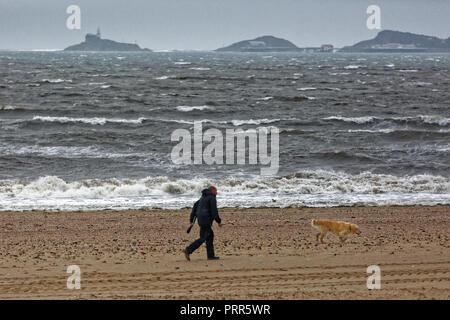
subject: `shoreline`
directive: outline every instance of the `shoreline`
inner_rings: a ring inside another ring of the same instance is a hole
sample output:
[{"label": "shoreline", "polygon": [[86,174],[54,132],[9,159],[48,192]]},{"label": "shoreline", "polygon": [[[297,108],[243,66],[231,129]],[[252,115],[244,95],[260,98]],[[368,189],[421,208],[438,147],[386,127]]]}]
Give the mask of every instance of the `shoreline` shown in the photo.
[{"label": "shoreline", "polygon": [[[406,205],[400,204],[384,205],[375,205],[357,204],[345,206],[344,205],[320,207],[305,206],[271,207],[267,206],[245,207],[233,207],[229,206],[225,207],[218,207],[219,211],[223,210],[228,211],[235,210],[239,211],[252,210],[264,210],[268,209],[279,210],[303,210],[312,209],[319,210],[323,209],[327,210],[338,209],[361,208],[421,208],[448,207],[450,213],[450,204],[444,204],[436,204],[432,205],[426,204],[420,204]],[[151,213],[189,211],[193,208],[190,207],[185,207],[181,208],[172,209],[164,208],[149,208],[127,209],[113,209],[107,208],[103,209],[81,210],[42,209],[21,210],[0,210],[0,214],[21,213],[95,213],[103,213],[107,212],[112,213],[137,212],[147,212]]]},{"label": "shoreline", "polygon": [[[19,212],[0,212],[0,299],[271,299],[450,299],[450,206],[385,206],[380,207],[280,208],[218,209],[225,224],[221,229],[214,225],[216,254],[222,258],[218,261],[207,261],[204,245],[191,256],[191,262],[185,261],[182,249],[198,237],[199,227],[195,226],[190,234],[186,234],[190,209],[176,210],[151,210],[56,212],[37,211]],[[314,229],[310,226],[311,219],[336,219],[358,224],[362,232],[359,236],[350,236],[343,246],[332,233],[325,237],[325,244],[316,243]],[[81,290],[69,290],[66,286],[68,265],[78,265],[81,270]],[[381,290],[367,290],[367,268],[371,265],[381,266]]]}]

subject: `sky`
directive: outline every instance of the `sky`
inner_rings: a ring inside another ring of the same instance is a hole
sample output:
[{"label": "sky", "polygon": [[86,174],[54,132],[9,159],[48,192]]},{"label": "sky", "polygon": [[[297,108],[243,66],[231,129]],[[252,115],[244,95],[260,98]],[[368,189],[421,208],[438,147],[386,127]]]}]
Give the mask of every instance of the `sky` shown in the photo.
[{"label": "sky", "polygon": [[[381,28],[385,30],[397,30],[430,35],[446,38],[450,37],[450,0],[266,0],[0,0],[0,49],[30,50],[35,49],[62,49],[70,45],[82,42],[86,33],[96,33],[97,27],[101,28],[103,38],[132,43],[137,42],[140,46],[156,50],[213,50],[232,43],[265,35],[272,35],[290,40],[299,47],[318,46],[325,43],[330,43],[337,47],[351,45],[359,41],[373,38],[381,30],[369,30],[366,25],[367,16],[366,10],[369,5],[378,5],[381,10]],[[68,30],[65,22],[69,16],[65,10],[71,5],[78,5],[81,10],[81,30]]]}]

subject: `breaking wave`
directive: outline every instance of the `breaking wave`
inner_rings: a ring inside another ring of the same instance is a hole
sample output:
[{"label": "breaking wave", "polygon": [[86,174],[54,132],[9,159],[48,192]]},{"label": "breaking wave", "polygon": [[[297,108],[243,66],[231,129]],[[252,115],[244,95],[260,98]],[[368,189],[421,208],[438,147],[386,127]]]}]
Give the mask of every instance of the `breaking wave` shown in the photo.
[{"label": "breaking wave", "polygon": [[281,121],[281,119],[257,119],[255,120],[251,119],[249,120],[232,120],[231,123],[235,126],[249,125],[253,125],[268,124]]},{"label": "breaking wave", "polygon": [[[79,123],[93,125],[118,124],[130,124],[139,125],[148,121],[159,122],[167,122],[194,125],[194,120],[173,119],[149,118],[141,117],[137,119],[120,119],[99,117],[85,118],[62,117],[46,116],[35,116],[31,119],[21,119],[17,122],[24,122],[35,121],[65,124],[74,123]],[[201,119],[196,122],[216,124],[231,124],[235,126],[268,124],[281,121],[283,119],[257,119],[239,120],[235,119],[231,120],[219,120]],[[193,107],[184,106],[180,106],[176,108],[183,112],[187,112],[196,110],[211,109],[207,106]],[[297,119],[284,119],[287,121]]]},{"label": "breaking wave", "polygon": [[72,80],[68,79],[69,80],[61,79],[42,79],[41,82],[44,83],[57,83],[70,82],[71,84]]},{"label": "breaking wave", "polygon": [[134,152],[126,153],[113,153],[107,150],[103,150],[92,146],[49,146],[29,145],[21,146],[4,144],[0,144],[0,153],[4,156],[21,156],[25,157],[30,156],[36,157],[76,159],[77,158],[95,158],[99,159],[104,158],[113,158],[148,157],[153,155],[145,153],[138,153]]},{"label": "breaking wave", "polygon": [[363,124],[371,122],[375,120],[375,117],[370,116],[360,117],[349,117],[333,116],[329,116],[331,117],[324,118],[321,120],[330,121],[341,121],[355,123],[359,124]]},{"label": "breaking wave", "polygon": [[150,208],[179,208],[190,207],[197,198],[202,189],[210,185],[216,185],[220,191],[218,201],[221,207],[249,207],[268,206],[272,207],[305,206],[315,207],[322,206],[377,205],[450,204],[450,178],[428,175],[396,176],[366,172],[354,175],[340,172],[317,170],[319,171],[306,171],[280,178],[267,178],[263,177],[216,179],[199,178],[190,180],[184,179],[172,179],[163,176],[138,179],[94,179],[70,182],[54,176],[45,176],[33,181],[0,180],[0,210],[21,210],[44,209],[73,210],[123,209]]},{"label": "breaking wave", "polygon": [[431,124],[437,124],[441,126],[447,126],[449,123],[450,125],[450,118],[442,117],[443,116],[429,115],[420,115],[419,117],[424,123]]},{"label": "breaking wave", "polygon": [[104,125],[107,123],[123,123],[138,124],[142,124],[146,118],[133,119],[113,119],[100,117],[88,118],[77,118],[63,117],[41,116],[34,116],[32,120],[35,121],[49,122],[68,123],[82,123],[96,125]]},{"label": "breaking wave", "polygon": [[377,121],[379,122],[384,121],[388,121],[400,123],[407,123],[426,124],[433,125],[446,126],[450,124],[450,118],[445,117],[436,115],[419,115],[415,117],[389,117],[385,118],[372,116],[354,117],[333,116],[322,118],[322,120],[329,121],[341,121],[350,123],[363,124],[369,123]]},{"label": "breaking wave", "polygon": [[0,105],[0,111],[11,111],[15,110],[22,109],[22,108],[15,106],[8,105],[4,106]]},{"label": "breaking wave", "polygon": [[205,106],[207,105],[203,106],[178,106],[175,108],[179,111],[184,112],[188,112],[197,110],[200,111],[204,110],[213,109],[209,106]]}]

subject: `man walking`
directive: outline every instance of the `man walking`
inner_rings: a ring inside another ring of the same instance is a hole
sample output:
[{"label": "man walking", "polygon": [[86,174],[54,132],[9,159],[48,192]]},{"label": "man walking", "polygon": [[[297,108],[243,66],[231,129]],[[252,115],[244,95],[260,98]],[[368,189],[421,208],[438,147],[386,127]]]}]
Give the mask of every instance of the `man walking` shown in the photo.
[{"label": "man walking", "polygon": [[212,186],[207,189],[203,190],[201,198],[195,203],[190,216],[190,224],[193,225],[195,216],[196,217],[200,228],[200,238],[195,241],[184,250],[185,256],[188,261],[190,261],[190,255],[206,241],[207,256],[208,260],[215,260],[220,259],[215,256],[213,243],[214,237],[212,226],[214,220],[218,223],[219,227],[223,227],[218,213],[216,199],[217,189]]}]

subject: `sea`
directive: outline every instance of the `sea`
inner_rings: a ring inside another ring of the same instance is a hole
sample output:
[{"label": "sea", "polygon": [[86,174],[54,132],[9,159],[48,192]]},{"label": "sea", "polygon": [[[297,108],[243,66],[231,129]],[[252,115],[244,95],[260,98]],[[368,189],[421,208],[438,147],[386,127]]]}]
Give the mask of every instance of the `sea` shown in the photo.
[{"label": "sea", "polygon": [[[241,53],[192,52],[89,53],[85,52],[25,52],[1,51],[0,56],[0,211],[51,210],[75,210],[174,209],[191,207],[203,188],[213,185],[218,189],[217,200],[219,207],[310,207],[450,204],[450,55],[446,54]],[[220,164],[174,163],[171,154],[176,143],[171,138],[174,131],[181,129],[194,133],[194,121],[201,122],[203,130],[217,129],[225,133],[226,129],[254,130],[264,128],[279,129],[279,168],[275,175],[261,175],[261,165],[228,163]]]}]

